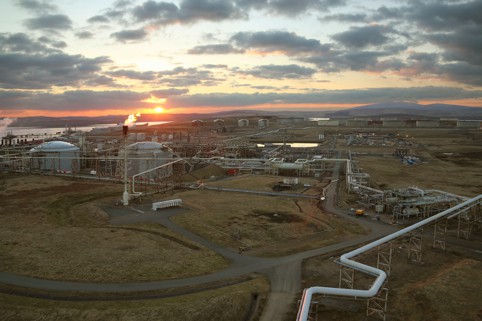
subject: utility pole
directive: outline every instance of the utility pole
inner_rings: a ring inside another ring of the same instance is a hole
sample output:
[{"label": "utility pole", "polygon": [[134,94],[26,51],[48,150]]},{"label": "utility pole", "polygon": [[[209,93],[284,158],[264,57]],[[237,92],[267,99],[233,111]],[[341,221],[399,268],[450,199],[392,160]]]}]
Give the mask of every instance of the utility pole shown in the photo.
[{"label": "utility pole", "polygon": [[123,128],[124,144],[124,188],[123,197],[122,199],[125,206],[129,205],[129,197],[128,187],[127,166],[127,147],[126,149],[127,144],[127,140],[128,126],[124,124]]}]

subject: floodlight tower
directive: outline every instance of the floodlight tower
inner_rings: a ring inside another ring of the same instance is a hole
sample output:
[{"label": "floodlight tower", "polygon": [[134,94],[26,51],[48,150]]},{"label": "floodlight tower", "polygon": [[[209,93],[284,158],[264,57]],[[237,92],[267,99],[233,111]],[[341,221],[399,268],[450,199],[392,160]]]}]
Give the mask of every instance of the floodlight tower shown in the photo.
[{"label": "floodlight tower", "polygon": [[129,205],[129,197],[128,187],[127,166],[127,147],[126,149],[127,144],[127,140],[128,126],[124,124],[123,128],[124,146],[124,188],[123,197],[122,199],[125,206]]}]

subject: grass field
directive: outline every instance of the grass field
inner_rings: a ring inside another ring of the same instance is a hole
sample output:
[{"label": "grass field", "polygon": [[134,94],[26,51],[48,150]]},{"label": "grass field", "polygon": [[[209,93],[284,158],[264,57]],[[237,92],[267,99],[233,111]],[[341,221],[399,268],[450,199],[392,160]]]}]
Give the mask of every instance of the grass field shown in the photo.
[{"label": "grass field", "polygon": [[[107,214],[96,206],[105,202],[114,204],[117,195],[121,194],[122,187],[116,184],[112,184],[73,180],[47,176],[24,176],[2,180],[3,189],[0,193],[2,204],[0,211],[0,271],[9,272],[49,279],[106,282],[161,280],[205,274],[227,266],[227,262],[222,257],[203,247],[193,244],[158,224],[150,224],[134,225],[135,229],[108,226]],[[177,239],[184,242],[172,242]]]},{"label": "grass field", "polygon": [[[430,248],[431,241],[424,241],[423,264],[407,263],[408,240],[397,240],[394,246],[394,258],[392,264],[392,273],[387,284],[389,296],[387,320],[412,320],[417,321],[428,320],[447,321],[452,320],[463,321],[482,320],[482,296],[478,295],[482,282],[481,274],[477,272],[482,266],[480,260],[472,259],[470,248],[449,246],[446,252],[435,251]],[[417,130],[411,129],[387,131],[383,133],[392,132],[412,142],[411,154],[420,157],[421,161],[413,166],[401,164],[399,159],[392,156],[383,157],[379,156],[359,155],[355,158],[357,165],[370,175],[372,186],[382,189],[394,189],[415,186],[425,189],[436,189],[466,196],[474,196],[482,194],[482,131],[471,130],[439,129]],[[327,257],[319,257],[308,260],[304,265],[303,280],[307,286],[327,286],[338,287],[339,267],[331,261],[346,251]],[[324,303],[320,309],[320,315],[323,320],[337,321],[351,319],[366,319],[366,302],[345,300],[339,301],[318,299]],[[394,150],[394,146],[371,146],[347,147],[345,140],[340,140],[338,148],[357,152],[390,155]],[[353,206],[357,199],[356,194],[345,194],[344,182],[341,182],[340,190],[341,204],[345,207]],[[355,272],[355,288],[367,288],[374,278]],[[376,253],[371,253],[357,259],[375,267],[377,260]],[[470,244],[480,244],[480,228],[477,228]],[[286,320],[295,319],[296,306],[292,313]],[[344,129],[347,133],[352,130]]]},{"label": "grass field", "polygon": [[[466,257],[466,250],[462,247],[453,247],[446,252],[431,249],[430,244],[423,246],[422,264],[407,261],[408,239],[398,239],[393,245],[391,272],[385,287],[388,288],[388,301],[387,320],[400,321],[404,320],[419,321],[431,320],[436,321],[467,321],[480,320],[482,316],[482,298],[479,294],[482,283],[482,275],[478,272],[482,266],[482,262]],[[306,286],[319,286],[338,287],[339,268],[333,261],[333,257],[322,256],[307,260],[303,268],[303,280]],[[320,304],[320,317],[324,320],[330,321],[349,320],[364,320],[366,313],[366,302],[362,300],[326,300],[319,297],[314,297]],[[355,271],[355,289],[367,289],[373,281],[373,277]],[[356,260],[372,266],[376,266],[377,258],[377,251],[371,251]],[[295,319],[295,308],[292,314],[286,321]]]},{"label": "grass field", "polygon": [[[194,212],[177,216],[173,220],[191,230],[217,243],[236,250],[239,246],[247,246],[251,249],[246,253],[254,255],[278,256],[335,243],[354,234],[364,234],[364,230],[356,224],[346,222],[322,211],[318,206],[318,201],[313,199],[288,198],[204,190],[192,190],[178,193],[170,197],[181,198],[186,206],[193,208]],[[281,177],[264,175],[253,175],[249,176],[241,176],[228,180],[209,184],[218,186],[243,188],[257,190],[271,191],[272,183],[279,181]]]},{"label": "grass field", "polygon": [[71,321],[84,320],[88,321],[99,320],[107,321],[148,320],[190,321],[202,321],[221,320],[244,321],[253,303],[253,295],[265,296],[269,286],[263,278],[256,278],[250,281],[217,289],[163,299],[137,300],[103,301],[102,300],[86,302],[58,301],[24,297],[14,295],[0,294],[0,302],[1,320],[17,321],[42,320],[49,321],[54,320]]}]

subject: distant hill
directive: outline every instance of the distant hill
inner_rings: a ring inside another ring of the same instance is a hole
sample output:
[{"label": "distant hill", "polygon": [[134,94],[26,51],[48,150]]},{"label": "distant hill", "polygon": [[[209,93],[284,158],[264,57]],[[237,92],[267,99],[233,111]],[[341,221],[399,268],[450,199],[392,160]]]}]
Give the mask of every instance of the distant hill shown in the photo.
[{"label": "distant hill", "polygon": [[[211,113],[167,114],[169,113],[157,114],[143,114],[138,118],[138,122],[142,123],[160,121],[177,121],[181,122],[199,119],[210,119],[235,117],[239,118],[256,117],[271,117],[275,116],[284,117],[324,117],[328,111],[274,111],[252,110],[230,110]],[[27,117],[19,117],[8,127],[82,127],[97,124],[113,124],[122,123],[127,117],[127,115],[111,115],[109,116],[102,116],[90,117],[82,116],[60,117],[47,117],[43,116]]]},{"label": "distant hill", "polygon": [[[334,110],[328,110],[324,109],[307,111],[293,109],[286,111],[242,110],[234,110],[211,113],[167,114],[146,114],[141,116],[138,120],[139,123],[162,121],[190,121],[196,119],[209,119],[235,117],[243,118],[250,117],[310,117],[348,118],[359,117],[369,117],[373,119],[384,117],[391,117],[403,119],[415,118],[416,119],[444,118],[473,119],[482,119],[482,108],[456,105],[441,104],[419,105],[421,104],[402,102],[391,102],[385,103],[360,106],[348,109]],[[79,127],[88,126],[96,124],[111,124],[122,123],[127,117],[127,115],[112,115],[108,116],[87,117],[83,116],[61,117],[46,117],[42,116],[32,117],[19,117],[8,127]]]},{"label": "distant hill", "polygon": [[452,117],[462,119],[482,119],[482,108],[457,105],[441,104],[435,104],[423,105],[414,103],[402,102],[391,102],[389,103],[384,103],[360,106],[349,109],[340,110],[329,114],[329,117],[335,118],[338,117],[383,117],[388,116],[400,118],[437,118],[444,117],[442,118]]}]

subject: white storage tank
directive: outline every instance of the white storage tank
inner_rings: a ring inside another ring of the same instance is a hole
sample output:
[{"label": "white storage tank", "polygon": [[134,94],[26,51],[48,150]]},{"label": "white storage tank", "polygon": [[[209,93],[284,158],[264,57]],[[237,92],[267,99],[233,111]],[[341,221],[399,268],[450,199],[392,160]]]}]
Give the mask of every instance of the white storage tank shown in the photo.
[{"label": "white storage tank", "polygon": [[238,127],[245,127],[249,126],[249,120],[245,119],[239,119],[238,122]]},{"label": "white storage tank", "polygon": [[79,170],[80,158],[80,148],[68,142],[60,141],[49,141],[35,147],[30,150],[29,153],[31,157],[31,166],[33,169],[54,171],[57,172],[76,172]]},{"label": "white storage tank", "polygon": [[[126,147],[127,151],[127,169],[128,177],[132,177],[134,175],[162,165],[171,162],[173,157],[173,153],[171,149],[161,143],[145,141],[147,142],[139,142],[131,144]],[[172,167],[168,167],[164,169],[166,176],[172,172]],[[124,159],[124,150],[119,154],[120,159]]]},{"label": "white storage tank", "polygon": [[269,127],[269,120],[267,119],[259,119],[258,122],[258,127],[261,128],[265,128]]}]

